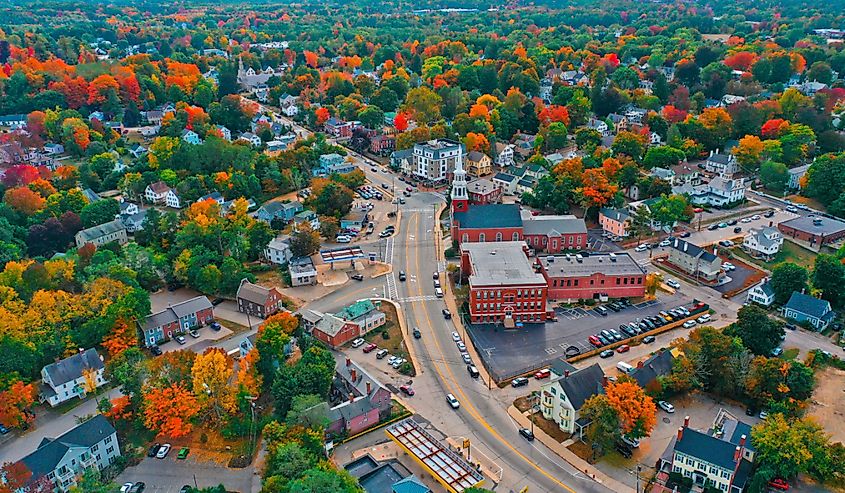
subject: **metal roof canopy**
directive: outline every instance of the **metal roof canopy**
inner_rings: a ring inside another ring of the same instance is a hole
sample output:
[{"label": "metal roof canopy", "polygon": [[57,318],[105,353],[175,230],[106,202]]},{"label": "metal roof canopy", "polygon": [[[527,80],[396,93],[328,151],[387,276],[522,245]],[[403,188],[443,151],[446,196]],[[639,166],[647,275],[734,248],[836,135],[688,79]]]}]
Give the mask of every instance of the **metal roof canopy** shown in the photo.
[{"label": "metal roof canopy", "polygon": [[364,253],[361,248],[356,246],[357,247],[345,247],[333,249],[323,250],[320,253],[324,263],[328,263],[342,261],[347,261],[364,257]]},{"label": "metal roof canopy", "polygon": [[387,435],[413,456],[419,462],[432,473],[434,477],[450,491],[459,493],[483,482],[484,478],[476,469],[459,455],[443,445],[431,435],[420,427],[418,423],[411,418],[406,419],[393,424],[386,428]]}]

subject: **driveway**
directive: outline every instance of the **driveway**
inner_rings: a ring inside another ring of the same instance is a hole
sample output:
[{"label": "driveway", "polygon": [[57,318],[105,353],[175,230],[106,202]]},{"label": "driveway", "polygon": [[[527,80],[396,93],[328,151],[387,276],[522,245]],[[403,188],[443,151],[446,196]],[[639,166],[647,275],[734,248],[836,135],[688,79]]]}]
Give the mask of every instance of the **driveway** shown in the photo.
[{"label": "driveway", "polygon": [[256,492],[260,490],[260,478],[252,467],[241,469],[233,469],[214,463],[200,463],[192,460],[190,456],[185,460],[179,460],[175,458],[178,450],[172,450],[166,459],[145,458],[136,466],[128,467],[114,482],[118,484],[141,481],[146,484],[145,493],[178,493],[181,487],[185,485],[196,486],[200,488],[210,487],[223,484],[227,490],[242,493]]}]

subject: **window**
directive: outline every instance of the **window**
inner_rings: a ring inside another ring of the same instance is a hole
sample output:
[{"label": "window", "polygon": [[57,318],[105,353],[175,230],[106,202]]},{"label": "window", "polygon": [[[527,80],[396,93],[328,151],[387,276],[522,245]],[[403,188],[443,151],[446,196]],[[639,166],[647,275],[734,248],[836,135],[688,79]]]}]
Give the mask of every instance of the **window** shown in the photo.
[{"label": "window", "polygon": [[468,242],[469,238],[467,233],[464,233],[462,236],[462,242]]},{"label": "window", "polygon": [[109,447],[106,449],[106,453],[108,454],[112,454],[114,451],[114,447]]},{"label": "window", "polygon": [[496,240],[497,242],[501,242],[503,240],[503,236],[502,232],[497,232],[496,235]]},{"label": "window", "polygon": [[486,237],[485,233],[480,233],[479,236],[479,242],[484,242],[486,241]]},{"label": "window", "polygon": [[104,443],[109,444],[107,443],[111,443],[112,439],[112,436],[111,435],[107,437],[104,441]]},{"label": "window", "polygon": [[619,278],[614,279],[616,280],[616,285],[620,285],[620,283],[621,279]]},{"label": "window", "polygon": [[518,232],[514,232],[512,235],[512,241],[518,241],[519,239],[519,234]]}]

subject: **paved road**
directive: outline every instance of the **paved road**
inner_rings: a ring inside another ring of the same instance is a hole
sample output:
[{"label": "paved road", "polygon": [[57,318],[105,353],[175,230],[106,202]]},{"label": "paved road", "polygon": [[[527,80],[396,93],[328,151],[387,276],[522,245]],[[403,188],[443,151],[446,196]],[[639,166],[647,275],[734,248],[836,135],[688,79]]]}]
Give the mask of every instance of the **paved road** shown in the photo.
[{"label": "paved road", "polygon": [[179,460],[175,458],[179,448],[175,446],[166,459],[145,458],[136,466],[129,467],[118,476],[116,483],[143,481],[146,485],[145,492],[152,493],[178,493],[183,485],[198,486],[202,488],[216,486],[222,483],[228,490],[244,493],[260,490],[260,478],[252,467],[241,469],[234,469],[218,464],[193,461],[190,454],[186,460]]}]

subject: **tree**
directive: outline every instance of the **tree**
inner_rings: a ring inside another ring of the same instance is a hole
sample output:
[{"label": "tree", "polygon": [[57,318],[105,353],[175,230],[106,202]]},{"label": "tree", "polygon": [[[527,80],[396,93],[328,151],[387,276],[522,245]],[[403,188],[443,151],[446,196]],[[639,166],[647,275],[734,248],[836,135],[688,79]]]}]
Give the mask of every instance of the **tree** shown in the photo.
[{"label": "tree", "polygon": [[276,491],[290,491],[285,489],[289,482],[301,477],[304,472],[317,465],[318,459],[297,442],[273,442],[267,446],[268,452],[266,466],[264,473],[265,489],[271,486]]},{"label": "tree", "polygon": [[286,417],[286,423],[290,426],[301,425],[313,429],[320,429],[325,427],[329,424],[328,413],[328,407],[322,397],[314,394],[304,394],[295,396]]},{"label": "tree", "polygon": [[612,450],[620,434],[620,422],[619,415],[615,407],[611,403],[607,395],[601,394],[595,394],[584,402],[580,411],[579,415],[590,420],[590,424],[587,429],[586,435],[590,443],[598,445],[602,451],[608,451]]},{"label": "tree", "polygon": [[294,257],[303,257],[312,255],[318,251],[320,247],[320,236],[318,232],[313,230],[309,223],[303,223],[298,226],[296,230],[290,235],[290,244],[291,252]]},{"label": "tree", "polygon": [[180,384],[193,388],[193,375],[192,371],[197,354],[190,350],[177,350],[175,351],[169,351],[147,362],[147,375],[146,384],[151,387],[163,388],[176,384]]},{"label": "tree", "polygon": [[3,199],[5,204],[26,216],[30,216],[41,210],[45,207],[46,200],[37,193],[26,187],[20,187],[5,191]]},{"label": "tree", "polygon": [[120,213],[120,205],[116,200],[110,199],[103,199],[92,203],[88,204],[81,210],[79,215],[85,228],[89,228],[95,226],[114,220],[116,215]]},{"label": "tree", "polygon": [[818,477],[819,467],[828,463],[829,437],[819,425],[811,418],[806,418],[790,421],[781,414],[775,414],[768,417],[752,428],[751,436],[756,450],[756,456],[755,461],[765,465],[773,471],[775,476],[786,478],[793,478],[801,473],[808,472],[820,479],[825,479],[824,475]]},{"label": "tree", "polygon": [[69,491],[72,493],[111,493],[118,489],[118,485],[105,479],[100,471],[96,468],[87,468],[78,479],[76,485],[72,486]]},{"label": "tree", "polygon": [[411,115],[414,120],[421,123],[427,123],[434,122],[440,119],[440,107],[442,103],[442,98],[426,86],[422,86],[409,90],[404,104],[402,107],[403,111]]},{"label": "tree", "polygon": [[651,219],[663,226],[673,226],[680,221],[689,219],[689,204],[686,198],[682,195],[673,194],[668,196],[661,196],[651,207]]},{"label": "tree", "polygon": [[17,427],[27,427],[34,419],[34,414],[30,411],[35,402],[37,394],[37,388],[32,384],[26,384],[19,380],[15,380],[7,389],[0,393],[0,424],[8,428]]},{"label": "tree", "polygon": [[801,403],[811,397],[815,383],[813,369],[798,361],[790,361],[777,358],[769,358],[762,356],[757,356],[751,363],[745,385],[747,393],[757,404],[773,409],[781,408],[781,412],[788,411],[790,415],[797,415],[802,414]]},{"label": "tree", "polygon": [[235,401],[234,388],[229,385],[229,381],[233,374],[230,360],[220,348],[209,348],[202,354],[196,356],[191,373],[193,381],[193,392],[196,397],[200,412],[205,418],[219,424],[225,421],[228,415],[235,410]]},{"label": "tree", "polygon": [[804,192],[809,196],[818,200],[823,204],[827,205],[838,199],[845,187],[845,154],[829,154],[818,157],[808,170],[807,175],[807,184]]},{"label": "tree", "polygon": [[605,388],[605,394],[609,403],[616,411],[619,418],[619,425],[622,433],[633,438],[641,438],[649,435],[656,424],[656,407],[654,402],[635,381],[628,379],[609,383]]},{"label": "tree", "polygon": [[292,335],[299,325],[299,321],[291,312],[281,311],[270,316],[259,326],[256,338],[256,346],[259,356],[257,365],[264,378],[264,382],[270,385],[276,370],[284,355],[284,349]]},{"label": "tree", "polygon": [[789,179],[788,168],[784,164],[768,160],[762,163],[760,167],[760,179],[766,189],[779,193],[785,189]]},{"label": "tree", "polygon": [[616,136],[612,145],[612,149],[615,155],[618,154],[624,154],[630,157],[639,163],[642,161],[646,143],[646,136],[626,131],[621,131]]},{"label": "tree", "polygon": [[808,287],[808,273],[805,268],[794,263],[786,262],[778,265],[773,269],[770,284],[775,295],[775,303],[780,304],[785,304],[789,299],[793,292],[799,292],[806,291]]},{"label": "tree", "polygon": [[173,384],[167,387],[149,389],[145,392],[144,399],[145,403],[143,419],[144,425],[149,429],[176,438],[189,434],[192,429],[192,419],[200,412],[197,400],[191,392],[180,384]]},{"label": "tree", "polygon": [[747,135],[741,139],[740,138],[739,144],[734,148],[733,152],[736,157],[739,164],[745,167],[756,167],[760,162],[761,157],[764,150],[764,146],[762,140],[758,137],[754,135]]},{"label": "tree", "polygon": [[744,346],[755,355],[769,356],[773,349],[779,346],[784,334],[784,329],[782,324],[770,318],[764,308],[753,304],[739,308],[737,321],[726,329],[726,333],[740,338]]},{"label": "tree", "polygon": [[643,164],[645,168],[650,169],[657,167],[668,169],[686,158],[684,152],[669,146],[655,146],[648,149],[643,160]]},{"label": "tree", "polygon": [[815,288],[821,292],[821,297],[831,303],[835,307],[839,307],[845,297],[842,290],[845,285],[845,267],[836,256],[824,254],[820,254],[815,258],[812,276],[812,283]]},{"label": "tree", "polygon": [[280,365],[273,382],[272,391],[276,404],[276,412],[281,417],[285,417],[290,409],[293,400],[297,395],[310,394],[318,395],[326,398],[334,375],[335,363],[333,356],[327,350],[317,346],[312,346],[304,353],[302,358],[294,365]]},{"label": "tree", "polygon": [[289,491],[303,493],[359,493],[361,490],[357,480],[344,470],[337,470],[327,467],[310,469],[304,472],[302,477],[290,483]]}]

